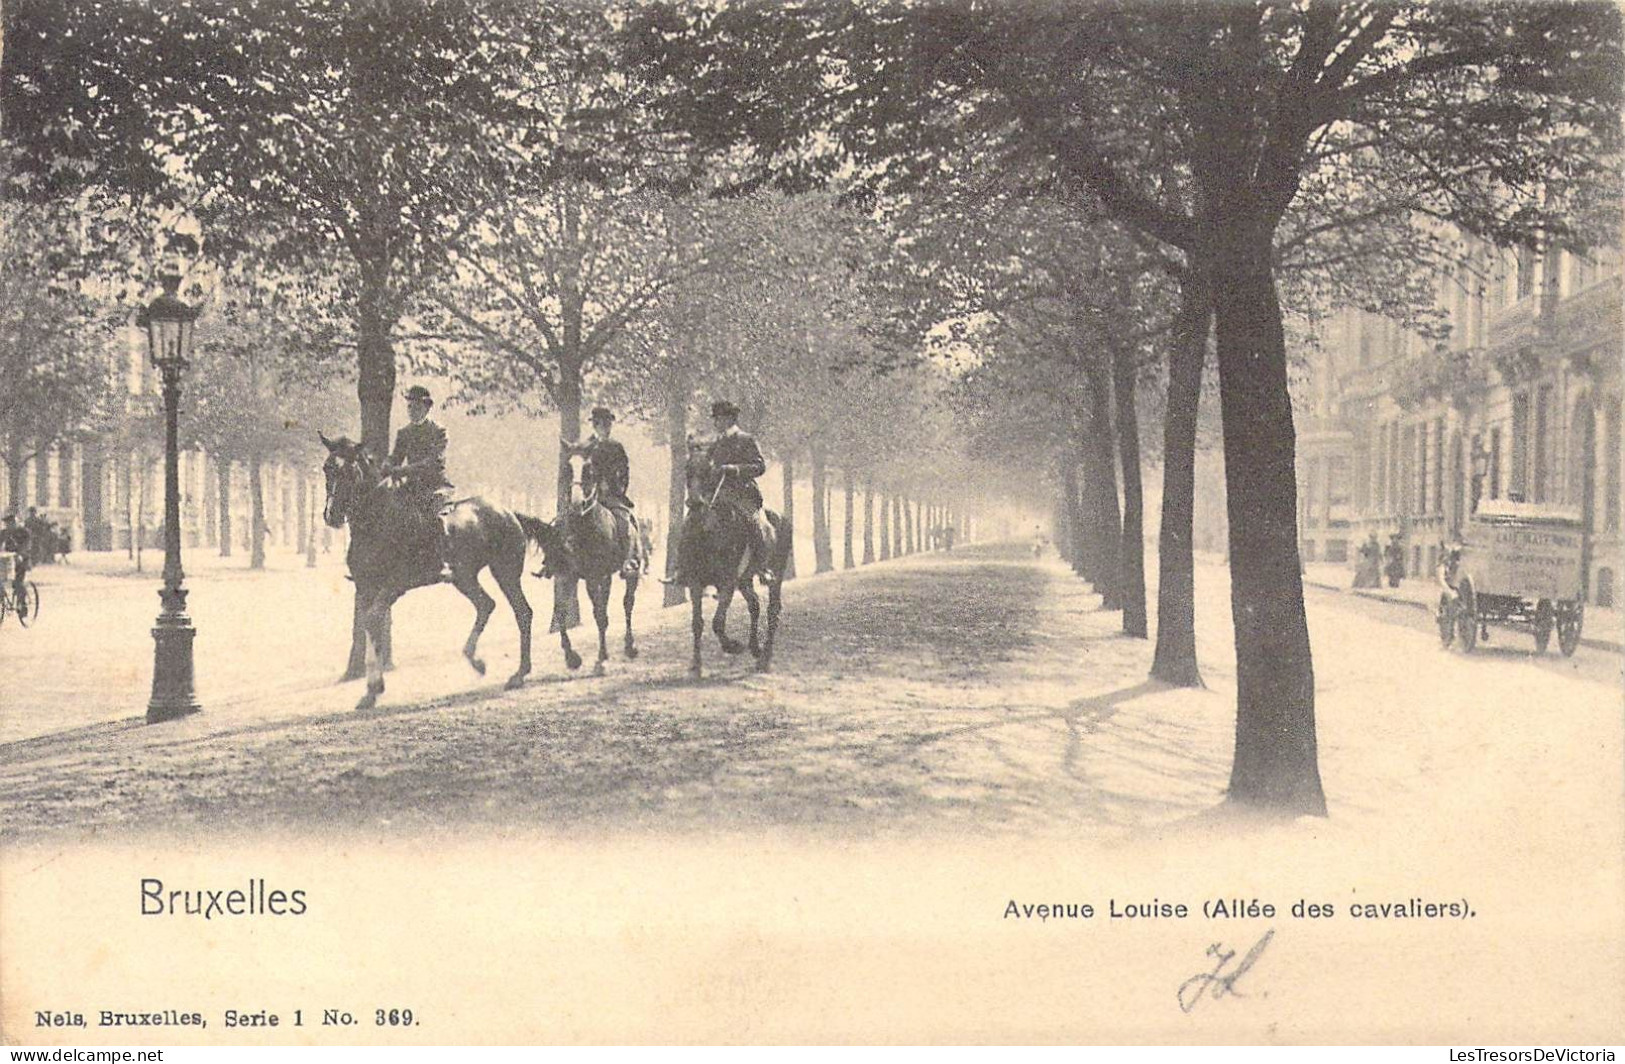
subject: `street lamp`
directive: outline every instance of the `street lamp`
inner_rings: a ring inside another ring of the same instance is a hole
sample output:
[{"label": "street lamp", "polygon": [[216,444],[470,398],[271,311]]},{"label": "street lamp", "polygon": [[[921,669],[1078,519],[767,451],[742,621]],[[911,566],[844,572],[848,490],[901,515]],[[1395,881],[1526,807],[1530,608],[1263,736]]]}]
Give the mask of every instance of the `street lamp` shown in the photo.
[{"label": "street lamp", "polygon": [[1476,512],[1481,496],[1484,481],[1489,471],[1491,454],[1480,439],[1475,438],[1471,455],[1472,475],[1472,505],[1471,512]]},{"label": "street lamp", "polygon": [[196,633],[185,610],[186,595],[181,559],[177,416],[181,373],[187,364],[197,310],[176,297],[181,277],[179,269],[169,264],[161,276],[165,291],[142,311],[137,321],[148,333],[150,362],[162,375],[166,423],[165,459],[164,586],[159,593],[163,604],[152,631],[156,643],[152,692],[147,711],[147,723],[158,723],[195,713],[201,709],[194,694],[193,641]]}]

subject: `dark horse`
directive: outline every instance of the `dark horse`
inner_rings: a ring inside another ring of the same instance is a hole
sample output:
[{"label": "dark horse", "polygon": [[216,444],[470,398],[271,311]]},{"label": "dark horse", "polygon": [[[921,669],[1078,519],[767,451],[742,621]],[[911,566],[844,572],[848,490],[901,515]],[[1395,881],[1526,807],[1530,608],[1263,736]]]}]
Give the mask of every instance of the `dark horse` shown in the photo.
[{"label": "dark horse", "polygon": [[[780,514],[763,511],[771,530],[764,536],[766,559],[751,556],[751,530],[746,519],[721,499],[726,474],[713,467],[706,449],[691,440],[686,468],[688,507],[679,545],[679,566],[692,603],[693,656],[689,673],[698,677],[702,672],[703,592],[708,587],[717,588],[718,602],[712,626],[725,653],[738,654],[746,647],[726,635],[726,617],[735,590],[744,597],[751,616],[749,647],[761,672],[769,669],[781,610],[782,581],[791,543],[791,526]],[[757,641],[760,603],[752,582],[765,567],[775,575],[768,587],[767,630],[764,644]]]},{"label": "dark horse", "polygon": [[[371,708],[384,688],[380,655],[381,626],[394,602],[410,589],[438,583],[437,565],[427,564],[412,544],[421,538],[417,503],[381,479],[376,460],[359,444],[344,438],[331,440],[321,437],[330,454],[323,467],[327,487],[323,519],[335,529],[349,523],[351,536],[346,560],[357,589],[361,623],[373,650],[368,656],[368,683],[357,709]],[[533,612],[522,591],[521,580],[529,542],[543,544],[548,528],[541,519],[501,509],[477,498],[457,502],[444,518],[444,555],[453,573],[453,584],[476,608],[475,622],[464,646],[464,657],[483,676],[486,664],[476,655],[477,643],[496,604],[476,579],[480,571],[488,566],[514,612],[519,627],[521,656],[518,670],[507,680],[507,688],[518,688],[531,670],[531,624]]]},{"label": "dark horse", "polygon": [[[632,618],[638,585],[647,565],[649,547],[640,525],[599,502],[597,486],[586,491],[573,476],[581,499],[543,529],[544,569],[536,575],[567,581],[571,587],[577,578],[584,582],[591,601],[599,635],[599,651],[594,674],[603,675],[607,652],[608,605],[613,577],[619,572],[625,583],[623,602],[625,618],[624,651],[627,659],[635,659],[638,653],[632,627]],[[576,670],[583,661],[571,645],[565,625],[555,609],[555,618],[567,667]]]}]

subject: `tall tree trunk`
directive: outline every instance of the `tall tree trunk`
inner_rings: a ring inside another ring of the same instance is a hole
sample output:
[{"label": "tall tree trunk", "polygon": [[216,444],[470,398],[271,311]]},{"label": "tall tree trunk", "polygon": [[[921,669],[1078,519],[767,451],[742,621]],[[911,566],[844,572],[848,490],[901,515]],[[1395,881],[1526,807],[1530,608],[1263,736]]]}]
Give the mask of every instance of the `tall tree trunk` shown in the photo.
[{"label": "tall tree trunk", "polygon": [[313,478],[305,476],[302,489],[308,496],[307,515],[308,525],[305,542],[306,568],[314,568],[317,563],[317,536],[321,504],[320,493]]},{"label": "tall tree trunk", "polygon": [[144,453],[138,452],[135,461],[140,473],[140,484],[136,494],[136,512],[134,526],[135,559],[137,572],[144,572],[143,557],[147,499],[150,487],[149,463]]},{"label": "tall tree trunk", "polygon": [[1089,515],[1091,531],[1097,540],[1099,562],[1093,587],[1102,596],[1102,608],[1110,610],[1123,609],[1122,526],[1111,415],[1112,397],[1111,366],[1099,352],[1091,352],[1085,362],[1089,385],[1090,416],[1088,421],[1086,482],[1092,504]]},{"label": "tall tree trunk", "polygon": [[815,574],[833,570],[833,556],[830,525],[827,507],[828,499],[824,448],[816,438],[811,445],[813,504],[813,531],[815,555]]},{"label": "tall tree trunk", "polygon": [[232,533],[230,500],[232,484],[232,464],[230,459],[222,456],[216,456],[219,553],[221,557],[230,557],[232,553]]},{"label": "tall tree trunk", "polygon": [[[362,443],[374,456],[381,458],[390,453],[390,424],[397,378],[391,333],[394,322],[393,313],[388,307],[387,268],[374,264],[363,267],[363,286],[358,300],[357,319],[358,397],[361,411]],[[352,618],[352,641],[343,680],[356,679],[366,674],[366,635],[362,622],[361,589],[357,586]],[[376,649],[386,668],[392,658],[392,623],[387,616],[381,626],[381,645]]]},{"label": "tall tree trunk", "polygon": [[[556,392],[556,404],[559,410],[561,440],[573,444],[579,441],[581,434],[581,382],[578,368],[561,364],[559,382]],[[580,623],[579,598],[579,581],[554,577],[554,612],[550,624],[549,632],[577,628]],[[572,502],[572,468],[560,443],[556,480],[555,513],[561,515],[567,512]],[[567,323],[566,332],[571,332]]]},{"label": "tall tree trunk", "polygon": [[854,506],[856,490],[854,474],[850,465],[846,465],[843,469],[844,499],[843,524],[843,569],[854,569]]},{"label": "tall tree trunk", "polygon": [[251,513],[250,569],[262,571],[265,567],[265,541],[270,531],[265,516],[263,486],[263,468],[261,458],[257,451],[250,454],[248,469]]},{"label": "tall tree trunk", "polygon": [[1101,579],[1102,560],[1100,531],[1096,521],[1099,506],[1094,497],[1096,485],[1091,466],[1092,458],[1089,444],[1086,437],[1078,443],[1077,454],[1073,458],[1073,468],[1077,481],[1069,514],[1071,519],[1070,530],[1075,553],[1073,569],[1092,585],[1098,585]]},{"label": "tall tree trunk", "polygon": [[904,497],[899,493],[894,492],[892,498],[892,553],[894,557],[900,557],[905,553],[903,534],[903,515]]},{"label": "tall tree trunk", "polygon": [[795,578],[794,510],[794,482],[793,459],[790,455],[786,454],[782,462],[783,506],[783,516],[786,524],[792,531],[785,560],[782,578],[787,581]]},{"label": "tall tree trunk", "polygon": [[1295,441],[1281,312],[1275,287],[1269,238],[1241,231],[1246,215],[1238,211],[1230,223],[1239,227],[1220,250],[1225,269],[1213,272],[1229,530],[1232,611],[1237,655],[1238,716],[1229,796],[1231,800],[1293,814],[1325,815],[1326,807],[1318,767],[1312,659],[1305,615],[1296,524]]},{"label": "tall tree trunk", "polygon": [[862,532],[863,542],[862,565],[872,564],[875,560],[873,530],[874,506],[874,499],[875,495],[872,477],[866,477],[864,492],[864,506]]},{"label": "tall tree trunk", "polygon": [[8,477],[7,512],[20,515],[26,510],[23,504],[25,490],[25,458],[23,454],[23,442],[20,436],[14,434],[7,439],[6,454]]},{"label": "tall tree trunk", "polygon": [[879,516],[879,538],[880,550],[879,559],[883,561],[890,560],[892,553],[892,539],[890,531],[890,523],[892,508],[892,503],[888,494],[882,494],[880,499]]},{"label": "tall tree trunk", "polygon": [[295,475],[295,518],[297,526],[296,537],[297,535],[296,550],[300,553],[307,553],[311,532],[308,519],[308,479],[302,471]]},{"label": "tall tree trunk", "polygon": [[1148,628],[1143,545],[1143,502],[1136,402],[1136,374],[1132,348],[1124,344],[1113,344],[1113,384],[1116,400],[1116,428],[1123,489],[1121,562],[1123,607],[1122,629],[1126,634],[1143,639],[1148,637]]},{"label": "tall tree trunk", "polygon": [[[580,441],[583,373],[583,330],[584,300],[580,270],[581,250],[581,205],[573,195],[566,197],[560,253],[560,311],[563,337],[558,369],[559,378],[554,398],[559,411],[561,440],[574,444]],[[554,578],[554,611],[549,630],[572,629],[580,626],[579,585],[578,580]],[[571,504],[572,470],[560,445],[555,513],[563,515]]]},{"label": "tall tree trunk", "polygon": [[1158,633],[1150,676],[1163,682],[1184,687],[1203,687],[1195,646],[1193,530],[1195,482],[1195,452],[1202,377],[1211,328],[1212,304],[1211,290],[1194,274],[1183,278],[1174,346],[1171,351],[1163,452],[1164,476],[1159,540]]},{"label": "tall tree trunk", "polygon": [[[666,543],[665,571],[668,579],[675,577],[677,572],[678,552],[686,506],[687,421],[689,395],[689,383],[683,380],[674,383],[667,399],[667,443],[671,461],[668,482],[668,503],[669,515]],[[686,602],[686,589],[674,582],[663,585],[663,606],[668,607]]]},{"label": "tall tree trunk", "polygon": [[1057,553],[1071,566],[1076,574],[1087,577],[1087,567],[1084,560],[1084,553],[1089,549],[1083,527],[1076,463],[1072,461],[1070,455],[1063,455],[1061,462],[1062,495],[1055,524],[1055,537]]},{"label": "tall tree trunk", "polygon": [[905,496],[902,499],[902,510],[904,526],[903,542],[905,554],[915,553],[917,548],[915,539],[916,523],[914,511],[916,506],[915,501]]},{"label": "tall tree trunk", "polygon": [[137,466],[136,452],[132,449],[126,449],[118,460],[124,471],[122,496],[119,501],[128,532],[127,558],[133,561],[136,557],[137,544],[135,499]]}]

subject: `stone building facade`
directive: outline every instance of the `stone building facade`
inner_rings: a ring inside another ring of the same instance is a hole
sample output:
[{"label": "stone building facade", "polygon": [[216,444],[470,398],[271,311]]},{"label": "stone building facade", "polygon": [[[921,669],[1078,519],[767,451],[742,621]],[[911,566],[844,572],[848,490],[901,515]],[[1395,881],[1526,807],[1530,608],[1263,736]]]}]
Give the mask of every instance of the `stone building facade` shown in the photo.
[{"label": "stone building facade", "polygon": [[[157,375],[146,356],[145,340],[132,329],[124,356],[125,408],[120,422],[130,431],[59,443],[25,461],[20,492],[12,499],[10,477],[0,477],[0,513],[25,513],[32,507],[70,532],[74,550],[128,550],[138,541],[146,548],[161,549],[164,490],[161,402]],[[183,547],[220,547],[222,537],[220,495],[226,493],[233,553],[249,551],[251,531],[250,469],[247,462],[222,460],[199,448],[188,448],[179,455]],[[323,484],[315,462],[307,469],[279,459],[267,459],[260,467],[267,548],[304,548],[307,535],[324,533],[320,518]],[[182,418],[186,415],[183,383]]]},{"label": "stone building facade", "polygon": [[1621,344],[1625,331],[1619,254],[1606,251],[1588,259],[1561,251],[1545,256],[1479,247],[1471,267],[1439,280],[1438,309],[1451,325],[1448,340],[1426,339],[1386,319],[1353,310],[1340,313],[1314,353],[1296,399],[1300,547],[1305,561],[1354,562],[1361,543],[1373,532],[1384,545],[1399,532],[1409,575],[1431,574],[1442,543],[1459,534],[1475,498],[1513,498],[1577,511],[1592,529],[1587,588],[1594,604],[1618,605],[1621,564]]}]

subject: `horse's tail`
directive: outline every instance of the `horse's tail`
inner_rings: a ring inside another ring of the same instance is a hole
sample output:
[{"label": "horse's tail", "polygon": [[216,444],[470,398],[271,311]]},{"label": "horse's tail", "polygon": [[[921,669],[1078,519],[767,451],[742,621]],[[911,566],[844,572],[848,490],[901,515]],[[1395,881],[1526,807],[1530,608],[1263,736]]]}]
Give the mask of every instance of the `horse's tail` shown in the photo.
[{"label": "horse's tail", "polygon": [[515,511],[513,515],[527,539],[541,547],[545,558],[553,552],[562,550],[564,544],[562,534],[553,524],[536,517]]},{"label": "horse's tail", "polygon": [[792,522],[785,516],[771,510],[765,510],[764,514],[775,532],[769,568],[782,577],[792,550],[792,539],[793,531]]}]

